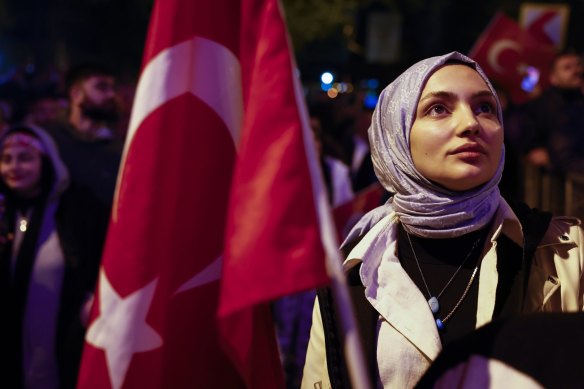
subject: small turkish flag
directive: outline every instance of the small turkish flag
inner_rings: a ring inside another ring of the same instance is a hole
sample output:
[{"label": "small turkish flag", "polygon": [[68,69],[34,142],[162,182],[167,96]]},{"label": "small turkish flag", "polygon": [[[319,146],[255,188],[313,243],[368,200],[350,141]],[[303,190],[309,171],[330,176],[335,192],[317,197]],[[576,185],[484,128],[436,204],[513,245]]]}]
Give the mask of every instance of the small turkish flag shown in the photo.
[{"label": "small turkish flag", "polygon": [[547,84],[547,75],[549,71],[549,66],[555,54],[556,50],[552,45],[540,42],[528,32],[522,29],[516,22],[499,12],[481,35],[468,55],[478,62],[490,79],[505,89],[513,102],[519,104],[529,100],[531,91],[535,88],[545,88]]}]

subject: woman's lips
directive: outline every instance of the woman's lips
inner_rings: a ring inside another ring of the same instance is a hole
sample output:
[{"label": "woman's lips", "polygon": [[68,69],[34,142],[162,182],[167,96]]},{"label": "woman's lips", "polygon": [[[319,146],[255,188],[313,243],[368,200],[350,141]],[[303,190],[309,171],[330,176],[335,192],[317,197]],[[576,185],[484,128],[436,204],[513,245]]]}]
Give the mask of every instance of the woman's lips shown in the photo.
[{"label": "woman's lips", "polygon": [[454,149],[450,154],[455,155],[461,158],[466,159],[474,159],[487,154],[485,148],[481,145],[477,143],[468,143]]}]

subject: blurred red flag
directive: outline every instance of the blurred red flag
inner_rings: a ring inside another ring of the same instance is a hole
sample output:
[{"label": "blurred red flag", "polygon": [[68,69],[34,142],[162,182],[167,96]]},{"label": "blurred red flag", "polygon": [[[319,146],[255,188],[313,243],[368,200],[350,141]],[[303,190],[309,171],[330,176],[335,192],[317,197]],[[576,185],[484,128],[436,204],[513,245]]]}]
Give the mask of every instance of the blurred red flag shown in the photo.
[{"label": "blurred red flag", "polygon": [[381,205],[381,202],[384,195],[384,190],[380,183],[375,183],[355,194],[355,195],[351,200],[334,208],[333,213],[339,241],[343,241],[352,227],[356,224],[363,215],[369,211]]},{"label": "blurred red flag", "polygon": [[[312,161],[314,150],[285,27],[277,0],[156,0],[152,13],[143,64],[127,138],[95,301],[87,333],[78,388],[235,388],[239,387],[272,388],[284,386],[268,303],[272,298],[327,282],[313,190],[322,191]],[[223,319],[217,319],[220,288]],[[228,345],[226,354],[220,345]]]},{"label": "blurred red flag", "polygon": [[537,94],[537,88],[541,89],[547,87],[549,66],[555,54],[555,48],[547,42],[541,42],[520,27],[516,22],[499,12],[489,24],[470,51],[469,56],[478,62],[489,78],[497,83],[505,89],[513,102],[519,104],[527,101],[530,97],[530,88]]},{"label": "blurred red flag", "polygon": [[232,355],[243,373],[246,383],[252,387],[266,387],[258,382],[258,375],[268,375],[270,368],[263,351],[268,348],[262,345],[274,329],[253,317],[254,312],[266,309],[269,301],[285,295],[328,283],[315,197],[321,211],[330,212],[326,206],[326,197],[320,175],[304,100],[293,59],[285,25],[278,1],[243,1],[242,12],[242,64],[244,76],[245,116],[239,154],[233,179],[226,233],[225,261],[221,292],[220,312],[222,331]]}]

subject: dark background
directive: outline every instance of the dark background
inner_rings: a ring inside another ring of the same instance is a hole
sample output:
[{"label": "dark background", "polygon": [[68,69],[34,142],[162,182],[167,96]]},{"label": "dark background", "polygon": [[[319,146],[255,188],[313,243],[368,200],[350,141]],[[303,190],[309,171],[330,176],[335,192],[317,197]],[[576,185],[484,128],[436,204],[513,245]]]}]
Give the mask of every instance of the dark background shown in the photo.
[{"label": "dark background", "polygon": [[[501,12],[518,22],[521,5],[527,2],[494,0],[472,1],[439,0],[435,1],[418,0],[414,1],[360,1],[351,13],[351,20],[344,23],[354,25],[354,32],[351,37],[344,34],[342,25],[331,26],[329,36],[308,41],[294,32],[297,25],[302,26],[303,14],[290,16],[288,22],[297,47],[296,54],[299,65],[307,80],[314,78],[327,66],[332,67],[342,74],[350,74],[353,80],[371,77],[377,78],[385,85],[414,62],[430,56],[444,54],[451,51],[458,51],[467,54],[497,12]],[[398,60],[390,64],[370,64],[358,49],[367,45],[365,33],[367,14],[383,10],[402,15],[401,46]],[[570,6],[570,18],[566,35],[565,46],[584,52],[584,1],[553,1],[539,2],[535,1],[528,3],[543,4],[565,4]],[[297,3],[294,0],[285,3]],[[357,45],[357,50],[350,49]]]},{"label": "dark background", "polygon": [[[382,86],[416,60],[456,50],[467,53],[497,11],[517,20],[522,2],[494,0],[472,1],[437,0],[284,0],[288,24],[293,40],[302,78],[308,82],[316,80],[323,70],[331,69],[343,77],[353,81],[365,78],[378,78]],[[76,63],[90,60],[102,62],[114,68],[122,78],[136,78],[139,71],[148,22],[153,0],[0,0],[0,82],[16,74],[21,77],[38,78],[56,77],[55,72],[63,71]],[[368,63],[362,51],[367,44],[365,31],[367,14],[379,11],[389,11],[400,15],[402,22],[399,56],[394,62],[387,64]],[[584,52],[583,38],[584,34],[584,0],[567,2],[548,1],[544,3],[568,4],[571,8],[567,45]]]}]

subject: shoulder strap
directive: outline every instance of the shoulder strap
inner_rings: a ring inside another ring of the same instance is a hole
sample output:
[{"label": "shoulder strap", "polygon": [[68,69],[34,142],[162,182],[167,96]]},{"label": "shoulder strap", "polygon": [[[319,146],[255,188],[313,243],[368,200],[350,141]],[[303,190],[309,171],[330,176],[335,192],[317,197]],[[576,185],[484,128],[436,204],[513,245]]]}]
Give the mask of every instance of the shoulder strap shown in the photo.
[{"label": "shoulder strap", "polygon": [[341,338],[341,333],[338,329],[334,304],[331,287],[317,289],[317,293],[322,321],[325,340],[326,356],[328,374],[332,389],[341,389],[350,388],[350,381],[348,377],[342,346],[343,342]]},{"label": "shoulder strap", "polygon": [[524,274],[523,286],[524,296],[526,295],[532,261],[537,247],[543,238],[551,222],[552,214],[535,208],[531,208],[526,204],[519,202],[508,202],[517,216],[523,228],[523,262],[525,271]]},{"label": "shoulder strap", "polygon": [[[352,387],[350,381],[343,349],[344,340],[336,310],[335,302],[331,288],[319,288],[317,292],[324,331],[327,363],[329,379],[333,389],[343,389]],[[376,328],[378,314],[365,297],[364,288],[360,281],[358,274],[360,266],[356,266],[348,274],[349,291],[355,314],[359,333],[371,381],[375,383],[377,375],[376,352],[375,348]]]}]

